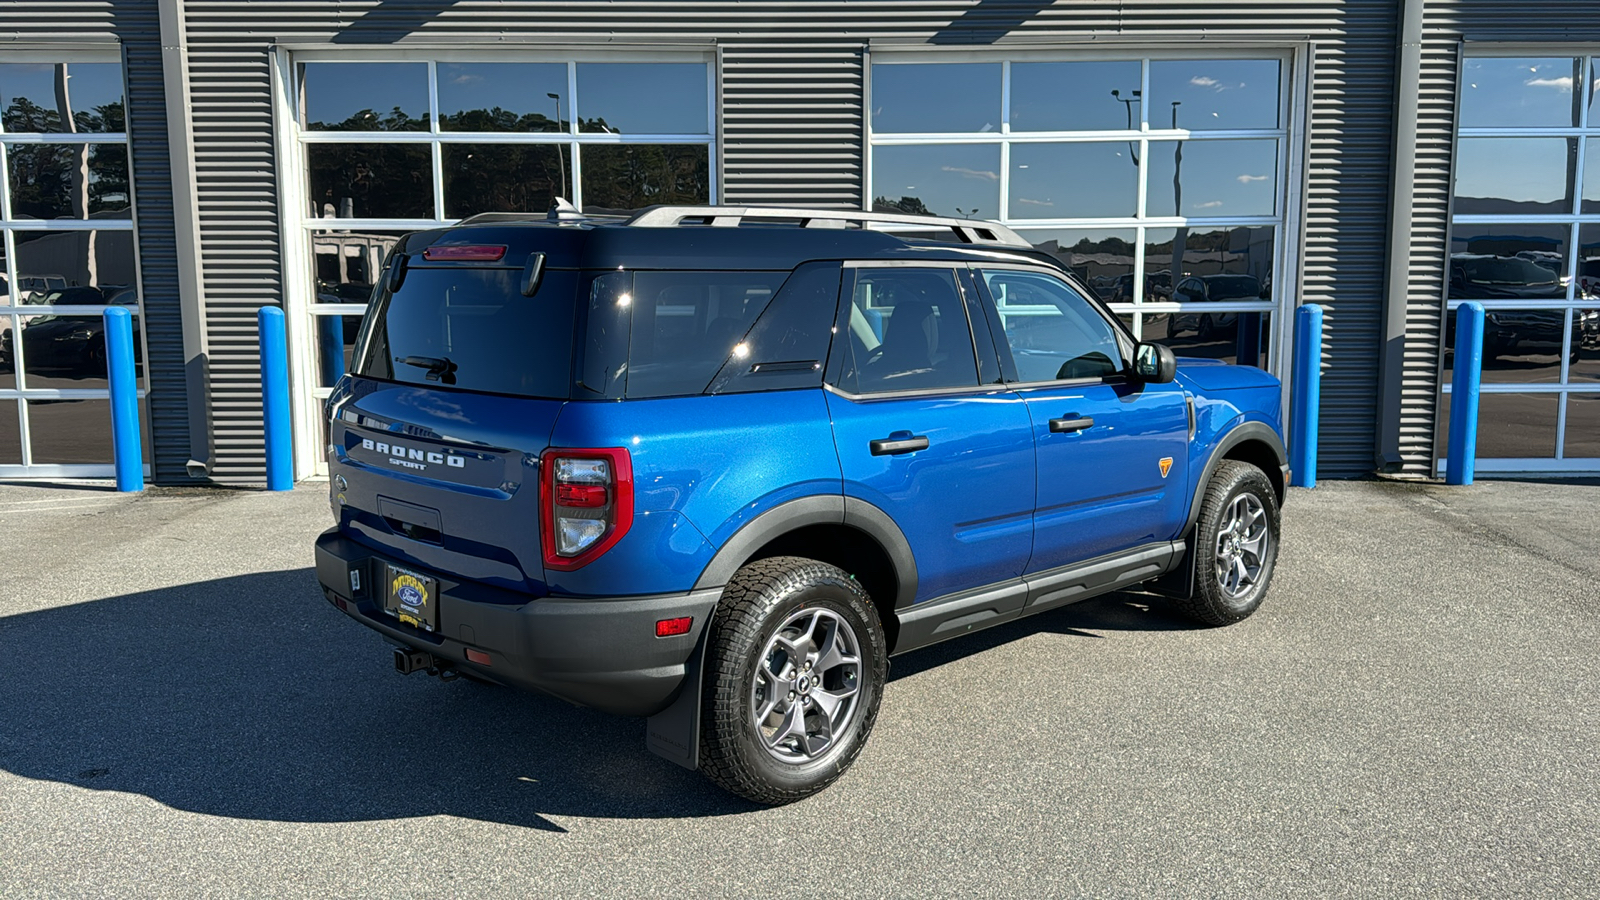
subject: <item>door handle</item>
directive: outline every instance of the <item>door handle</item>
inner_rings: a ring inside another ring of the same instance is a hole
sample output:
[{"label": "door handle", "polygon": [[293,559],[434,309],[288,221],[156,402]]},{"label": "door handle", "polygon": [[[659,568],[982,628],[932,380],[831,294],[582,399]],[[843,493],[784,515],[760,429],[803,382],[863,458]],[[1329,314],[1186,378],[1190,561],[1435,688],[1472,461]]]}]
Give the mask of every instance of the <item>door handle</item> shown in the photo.
[{"label": "door handle", "polygon": [[1053,433],[1070,433],[1082,431],[1092,427],[1095,423],[1094,418],[1085,416],[1080,417],[1070,413],[1068,417],[1051,419],[1049,423],[1049,431]]},{"label": "door handle", "polygon": [[912,452],[925,449],[930,445],[927,436],[910,436],[908,437],[894,437],[872,440],[869,445],[872,455],[878,456],[885,455],[893,455]]}]

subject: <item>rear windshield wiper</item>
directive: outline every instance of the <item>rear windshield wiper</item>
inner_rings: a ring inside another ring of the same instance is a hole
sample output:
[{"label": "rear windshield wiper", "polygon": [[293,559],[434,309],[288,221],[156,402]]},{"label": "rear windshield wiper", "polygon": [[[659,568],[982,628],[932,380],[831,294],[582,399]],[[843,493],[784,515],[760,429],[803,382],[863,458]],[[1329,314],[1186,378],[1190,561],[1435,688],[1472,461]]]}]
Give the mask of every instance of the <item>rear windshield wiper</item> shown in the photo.
[{"label": "rear windshield wiper", "polygon": [[396,357],[397,362],[407,365],[425,369],[425,378],[430,381],[439,381],[444,384],[451,385],[455,384],[456,364],[444,357],[414,356]]}]

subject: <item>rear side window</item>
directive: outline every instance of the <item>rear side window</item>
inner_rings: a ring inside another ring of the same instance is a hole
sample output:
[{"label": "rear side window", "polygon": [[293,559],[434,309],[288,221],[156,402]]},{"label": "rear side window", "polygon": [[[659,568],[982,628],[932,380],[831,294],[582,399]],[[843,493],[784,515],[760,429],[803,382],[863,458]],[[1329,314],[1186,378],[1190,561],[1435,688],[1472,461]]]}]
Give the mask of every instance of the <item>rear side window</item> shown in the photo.
[{"label": "rear side window", "polygon": [[628,399],[697,394],[704,392],[726,360],[778,292],[789,272],[660,272],[642,271],[634,273],[631,338],[629,347],[625,395]]},{"label": "rear side window", "polygon": [[954,270],[947,268],[891,268],[857,269],[845,326],[847,340],[837,386],[850,394],[969,387],[979,385],[973,337]]},{"label": "rear side window", "polygon": [[399,292],[383,291],[371,309],[362,353],[358,357],[357,374],[392,381],[540,398],[564,399],[570,395],[576,272],[547,271],[534,297],[521,295],[521,268],[411,267],[407,270]]}]

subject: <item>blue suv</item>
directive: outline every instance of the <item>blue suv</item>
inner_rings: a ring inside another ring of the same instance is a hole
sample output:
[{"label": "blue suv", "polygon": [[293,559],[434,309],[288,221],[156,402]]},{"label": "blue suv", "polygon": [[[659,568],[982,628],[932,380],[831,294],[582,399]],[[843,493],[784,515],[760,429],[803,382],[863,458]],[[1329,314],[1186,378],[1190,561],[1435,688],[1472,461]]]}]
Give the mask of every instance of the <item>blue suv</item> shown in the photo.
[{"label": "blue suv", "polygon": [[1115,590],[1144,585],[1205,624],[1235,623],[1257,609],[1272,577],[1286,480],[1280,382],[1259,370],[1175,357],[1165,346],[1140,342],[1061,264],[995,223],[866,213],[707,207],[650,209],[624,223],[556,213],[546,220],[493,215],[402,238],[384,268],[345,376],[328,402],[328,454],[335,525],[316,540],[317,577],[335,607],[396,643],[396,668],[533,689],[613,713],[648,717],[648,748],[757,803],[787,803],[825,788],[853,762],[873,728],[890,656]]}]

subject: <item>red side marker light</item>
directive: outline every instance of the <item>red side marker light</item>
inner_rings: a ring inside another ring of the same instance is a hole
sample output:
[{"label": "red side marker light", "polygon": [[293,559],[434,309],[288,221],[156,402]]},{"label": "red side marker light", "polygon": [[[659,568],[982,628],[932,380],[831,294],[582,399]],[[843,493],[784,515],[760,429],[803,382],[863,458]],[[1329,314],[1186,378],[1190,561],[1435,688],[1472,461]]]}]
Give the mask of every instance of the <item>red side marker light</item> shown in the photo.
[{"label": "red side marker light", "polygon": [[679,617],[669,619],[659,620],[656,624],[656,637],[662,637],[674,636],[686,634],[690,631],[693,621],[693,617]]},{"label": "red side marker light", "polygon": [[465,650],[465,658],[469,662],[485,666],[491,666],[491,659],[488,653],[478,650],[469,648]]},{"label": "red side marker light", "polygon": [[423,252],[423,259],[430,261],[497,261],[503,259],[508,247],[501,245],[443,245],[426,248]]}]

